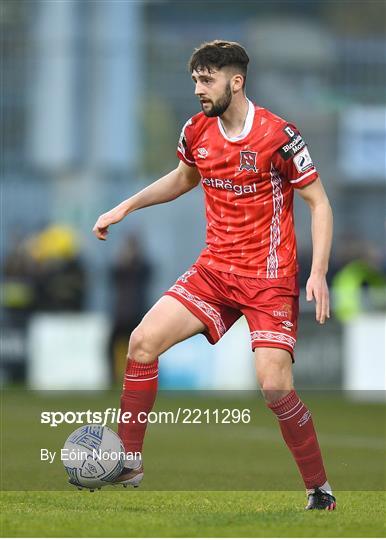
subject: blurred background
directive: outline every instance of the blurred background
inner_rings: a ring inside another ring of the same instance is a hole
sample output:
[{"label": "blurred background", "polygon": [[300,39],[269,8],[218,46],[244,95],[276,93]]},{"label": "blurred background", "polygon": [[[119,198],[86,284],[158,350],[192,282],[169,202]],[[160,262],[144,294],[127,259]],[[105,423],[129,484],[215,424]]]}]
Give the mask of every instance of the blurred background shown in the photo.
[{"label": "blurred background", "polygon": [[[306,140],[330,198],[335,216],[335,237],[328,280],[332,290],[333,318],[322,328],[314,322],[314,307],[301,298],[302,311],[295,369],[298,386],[368,390],[385,390],[385,295],[386,65],[385,5],[382,1],[357,2],[304,0],[216,2],[184,1],[3,0],[0,13],[2,98],[1,195],[2,364],[0,378],[5,385],[25,381],[30,387],[46,389],[105,388],[121,380],[129,334],[155,300],[192,264],[205,244],[205,228],[202,189],[198,188],[173,203],[144,209],[112,229],[107,243],[98,242],[90,231],[99,215],[177,166],[175,151],[181,127],[199,108],[186,64],[194,48],[202,42],[218,38],[242,42],[251,58],[247,84],[247,97],[297,125]],[[211,388],[246,389],[254,386],[253,367],[246,324],[242,320],[213,348],[200,335],[170,350],[162,359],[160,381],[163,388]],[[304,288],[311,261],[310,219],[306,204],[295,202],[301,284]],[[236,360],[241,367],[238,376],[231,367]]]}]

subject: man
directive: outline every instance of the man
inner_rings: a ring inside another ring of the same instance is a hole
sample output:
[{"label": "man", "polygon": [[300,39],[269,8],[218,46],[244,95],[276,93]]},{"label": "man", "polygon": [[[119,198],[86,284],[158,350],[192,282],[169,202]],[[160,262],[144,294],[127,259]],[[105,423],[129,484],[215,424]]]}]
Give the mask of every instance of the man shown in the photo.
[{"label": "man", "polygon": [[[244,93],[249,56],[238,43],[217,40],[202,45],[193,52],[189,65],[202,112],[192,117],[183,127],[177,151],[180,162],[176,169],[98,218],[94,228],[97,239],[106,240],[109,226],[118,222],[134,210],[173,200],[202,183],[205,194],[207,225],[207,245],[196,262],[149,311],[130,337],[127,368],[121,401],[122,411],[130,411],[134,420],[140,411],[151,411],[157,390],[158,356],[175,344],[201,332],[213,345],[243,313],[249,325],[258,381],[268,406],[277,417],[285,441],[294,457],[306,487],[308,498],[307,509],[334,509],[336,503],[328,483],[311,415],[294,390],[292,376],[293,351],[296,340],[298,301],[296,246],[293,216],[293,194],[295,188],[311,208],[313,252],[311,273],[307,283],[307,300],[316,300],[316,320],[322,325],[329,316],[329,299],[326,277],[332,234],[332,212],[326,195],[305,144],[296,127],[249,101]],[[134,423],[119,425],[119,433],[128,452],[141,451],[146,425]],[[128,462],[118,481],[124,484],[138,485],[143,476],[142,463]]]}]

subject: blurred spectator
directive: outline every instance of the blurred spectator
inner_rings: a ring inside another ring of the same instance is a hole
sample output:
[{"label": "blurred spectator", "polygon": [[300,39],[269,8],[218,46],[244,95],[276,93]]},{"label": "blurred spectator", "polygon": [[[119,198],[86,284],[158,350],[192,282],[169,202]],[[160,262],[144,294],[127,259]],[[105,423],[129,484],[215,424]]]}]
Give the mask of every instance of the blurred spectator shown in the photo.
[{"label": "blurred spectator", "polygon": [[35,298],[35,289],[32,274],[32,261],[27,251],[23,238],[19,233],[14,231],[9,241],[10,248],[4,258],[2,268],[1,298],[2,318],[1,349],[0,380],[2,382],[9,380],[19,381],[24,379],[26,362],[26,329],[30,314],[34,308]]},{"label": "blurred spectator", "polygon": [[[338,319],[344,322],[351,320],[367,309],[384,311],[386,307],[386,278],[384,270],[382,267],[382,255],[378,249],[372,243],[359,239],[347,239],[347,242],[342,244],[342,252],[340,260],[345,263],[335,275],[332,282],[332,288],[334,303],[334,311]],[[343,256],[349,256],[348,260],[342,261]]]},{"label": "blurred spectator", "polygon": [[110,272],[114,297],[113,302],[113,326],[110,341],[110,359],[113,379],[120,381],[126,364],[128,341],[130,334],[139,323],[147,309],[147,294],[151,273],[151,266],[143,252],[141,244],[137,236],[129,235],[125,239],[117,259]]},{"label": "blurred spectator", "polygon": [[27,243],[29,253],[34,262],[33,273],[35,292],[34,310],[39,311],[80,311],[84,308],[85,285],[85,273],[78,254],[79,248],[75,233],[69,228],[64,226],[52,225],[30,239]]},{"label": "blurred spectator", "polygon": [[19,233],[14,233],[10,241],[11,248],[5,256],[3,264],[2,273],[3,277],[2,282],[2,290],[1,301],[2,307],[6,312],[9,319],[17,320],[21,320],[33,310],[35,299],[35,289],[33,279],[33,262],[27,250],[22,238]]},{"label": "blurred spectator", "polygon": [[85,278],[83,269],[78,256],[78,247],[74,233],[69,228],[55,225],[46,228],[35,235],[26,239],[16,231],[10,241],[10,249],[4,259],[2,270],[2,283],[1,306],[4,312],[1,347],[2,351],[2,362],[0,370],[0,379],[22,380],[25,376],[25,370],[27,358],[26,342],[27,328],[30,317],[35,311],[80,311],[83,307]]}]

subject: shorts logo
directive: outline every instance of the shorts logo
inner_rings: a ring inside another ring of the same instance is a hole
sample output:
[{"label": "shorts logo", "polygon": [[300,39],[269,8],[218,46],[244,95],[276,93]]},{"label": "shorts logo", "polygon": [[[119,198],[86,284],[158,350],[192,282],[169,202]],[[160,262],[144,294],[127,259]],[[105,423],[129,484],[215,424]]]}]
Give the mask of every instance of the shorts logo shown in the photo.
[{"label": "shorts logo", "polygon": [[274,310],[273,313],[274,316],[277,317],[288,317],[288,312],[283,310]]},{"label": "shorts logo", "polygon": [[247,151],[240,151],[240,165],[239,170],[242,171],[242,170],[251,171],[257,172],[256,166],[256,162],[257,152]]},{"label": "shorts logo", "polygon": [[293,328],[293,323],[287,320],[283,321],[282,322],[283,328],[286,330],[291,331],[292,326]]},{"label": "shorts logo", "polygon": [[272,314],[276,317],[281,317],[291,319],[292,317],[292,309],[290,304],[286,303],[287,304],[283,304],[278,310],[274,310]]}]

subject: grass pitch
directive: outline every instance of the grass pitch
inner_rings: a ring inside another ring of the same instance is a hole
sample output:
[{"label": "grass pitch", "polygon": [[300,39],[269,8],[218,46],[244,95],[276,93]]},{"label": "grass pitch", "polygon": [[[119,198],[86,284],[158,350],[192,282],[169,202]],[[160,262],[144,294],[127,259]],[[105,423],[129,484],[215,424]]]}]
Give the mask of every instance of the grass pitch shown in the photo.
[{"label": "grass pitch", "polygon": [[156,424],[149,426],[145,446],[145,479],[138,490],[108,487],[94,493],[76,490],[67,484],[64,470],[59,458],[51,464],[40,461],[40,447],[59,451],[65,439],[78,425],[64,425],[53,428],[40,423],[41,411],[100,410],[117,405],[118,391],[90,394],[34,393],[18,388],[4,392],[2,403],[1,493],[1,535],[9,537],[227,537],[382,537],[386,535],[385,458],[385,406],[380,403],[351,402],[340,395],[311,394],[303,397],[313,413],[329,476],[337,497],[338,507],[335,512],[304,512],[305,496],[301,480],[291,457],[282,440],[274,418],[256,395],[222,394],[159,394],[156,410],[169,411],[181,406],[191,408],[251,408],[251,423],[242,425]]},{"label": "grass pitch", "polygon": [[305,500],[303,492],[147,492],[123,490],[115,492],[106,491],[92,493],[86,492],[8,492],[2,494],[2,535],[11,537],[175,537],[382,537],[386,534],[385,522],[386,500],[383,492],[338,492],[338,509],[334,512],[305,512],[303,508]]}]

